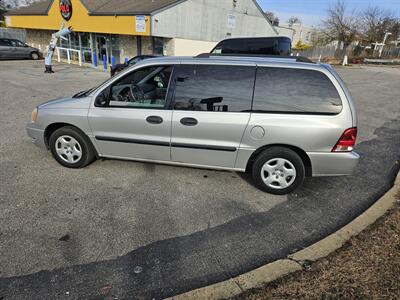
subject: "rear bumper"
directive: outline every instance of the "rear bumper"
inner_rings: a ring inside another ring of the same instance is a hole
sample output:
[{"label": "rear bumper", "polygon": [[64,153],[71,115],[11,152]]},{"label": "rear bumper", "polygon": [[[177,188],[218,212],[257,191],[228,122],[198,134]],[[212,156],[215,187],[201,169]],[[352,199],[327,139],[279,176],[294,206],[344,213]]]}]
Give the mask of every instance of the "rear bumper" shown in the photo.
[{"label": "rear bumper", "polygon": [[307,152],[308,155],[311,161],[312,169],[313,176],[332,176],[349,175],[353,174],[356,167],[358,163],[360,156],[356,152],[336,153],[327,153],[311,152]]},{"label": "rear bumper", "polygon": [[29,123],[26,125],[26,129],[28,136],[32,139],[32,143],[39,147],[43,149],[47,149],[44,138],[44,130],[37,128],[34,123]]}]

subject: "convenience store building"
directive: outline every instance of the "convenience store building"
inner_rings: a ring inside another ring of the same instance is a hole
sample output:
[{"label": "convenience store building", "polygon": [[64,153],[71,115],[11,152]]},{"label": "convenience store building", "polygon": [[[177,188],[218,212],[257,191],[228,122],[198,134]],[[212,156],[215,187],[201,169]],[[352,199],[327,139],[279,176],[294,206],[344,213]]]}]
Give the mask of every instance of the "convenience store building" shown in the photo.
[{"label": "convenience store building", "polygon": [[204,52],[209,52],[219,40],[230,37],[241,37],[276,36],[277,32],[264,15],[256,0],[99,0],[45,0],[7,13],[5,19],[7,27],[26,29],[27,44],[40,48],[44,52],[51,38],[51,34],[60,29],[61,24],[65,21],[65,26],[72,26],[74,32],[65,40],[60,40],[59,45],[60,49],[71,49],[71,58],[77,60],[77,54],[83,62],[91,63],[95,60],[101,61],[105,56],[110,63],[114,56],[116,63],[137,55],[194,55]]}]

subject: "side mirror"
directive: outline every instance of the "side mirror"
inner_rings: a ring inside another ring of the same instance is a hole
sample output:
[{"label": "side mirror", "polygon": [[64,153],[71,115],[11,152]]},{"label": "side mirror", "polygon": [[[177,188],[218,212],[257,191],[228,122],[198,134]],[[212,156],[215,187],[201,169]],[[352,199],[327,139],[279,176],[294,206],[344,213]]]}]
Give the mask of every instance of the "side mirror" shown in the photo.
[{"label": "side mirror", "polygon": [[104,91],[98,95],[95,100],[95,106],[98,107],[106,107],[107,105],[107,98],[106,91]]}]

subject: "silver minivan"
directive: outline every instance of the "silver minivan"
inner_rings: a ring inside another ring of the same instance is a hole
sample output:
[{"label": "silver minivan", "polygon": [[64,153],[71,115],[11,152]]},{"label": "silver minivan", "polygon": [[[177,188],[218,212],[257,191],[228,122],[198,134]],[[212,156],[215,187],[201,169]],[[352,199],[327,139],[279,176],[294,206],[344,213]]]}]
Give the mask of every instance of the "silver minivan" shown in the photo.
[{"label": "silver minivan", "polygon": [[125,70],[96,88],[78,93],[72,97],[50,101],[40,105],[32,112],[32,120],[27,126],[27,132],[35,144],[51,151],[55,159],[63,166],[73,168],[85,167],[97,158],[109,158],[246,172],[251,173],[256,186],[264,191],[275,194],[286,194],[298,188],[307,176],[326,176],[351,175],[356,166],[360,156],[352,150],[356,142],[357,128],[356,111],[349,92],[336,72],[328,65],[309,62],[299,58],[222,56],[208,55],[197,57],[167,57],[147,59]]},{"label": "silver minivan", "polygon": [[4,38],[0,38],[0,59],[22,59],[26,58],[30,59],[37,60],[41,58],[41,53],[39,49],[31,47],[28,45],[16,39]]}]

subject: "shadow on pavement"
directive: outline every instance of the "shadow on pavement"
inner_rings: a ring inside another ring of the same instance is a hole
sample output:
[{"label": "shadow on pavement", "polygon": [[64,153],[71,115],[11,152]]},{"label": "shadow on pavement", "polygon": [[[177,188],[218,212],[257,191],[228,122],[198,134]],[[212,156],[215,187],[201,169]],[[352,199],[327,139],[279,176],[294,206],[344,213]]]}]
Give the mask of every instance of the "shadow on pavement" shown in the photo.
[{"label": "shadow on pavement", "polygon": [[267,212],[253,213],[240,217],[222,225],[189,235],[159,241],[132,251],[125,255],[109,261],[102,261],[23,276],[0,279],[0,299],[64,299],[109,299],[162,298],[174,295],[233,277],[290,254],[323,238],[349,222],[368,208],[391,187],[399,169],[400,149],[400,122],[398,118],[375,130],[376,138],[357,145],[357,151],[362,156],[354,177],[316,178],[306,180],[303,188],[288,197],[288,201],[281,203]]}]

